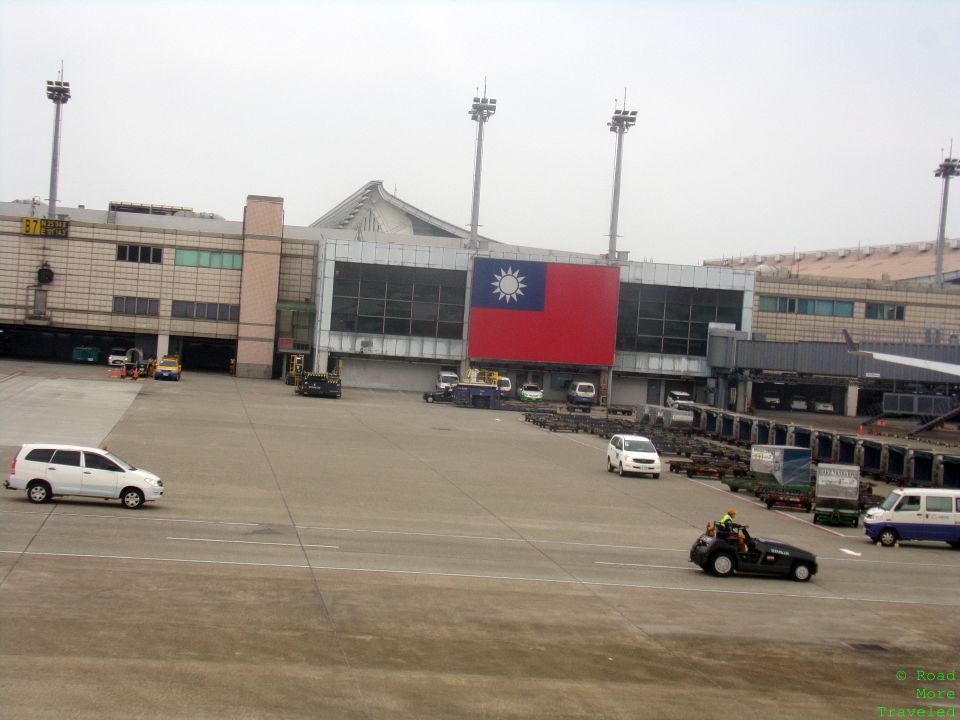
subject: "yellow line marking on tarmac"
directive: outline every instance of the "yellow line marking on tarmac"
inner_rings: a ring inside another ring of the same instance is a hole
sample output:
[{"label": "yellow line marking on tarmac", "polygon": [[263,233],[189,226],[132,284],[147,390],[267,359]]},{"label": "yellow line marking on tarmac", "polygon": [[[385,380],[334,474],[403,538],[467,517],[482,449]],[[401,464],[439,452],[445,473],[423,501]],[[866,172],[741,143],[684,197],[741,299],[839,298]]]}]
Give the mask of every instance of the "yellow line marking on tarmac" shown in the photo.
[{"label": "yellow line marking on tarmac", "polygon": [[23,372],[25,371],[19,370],[11,373],[0,378],[0,382],[4,382],[8,380],[16,377],[25,373]]}]

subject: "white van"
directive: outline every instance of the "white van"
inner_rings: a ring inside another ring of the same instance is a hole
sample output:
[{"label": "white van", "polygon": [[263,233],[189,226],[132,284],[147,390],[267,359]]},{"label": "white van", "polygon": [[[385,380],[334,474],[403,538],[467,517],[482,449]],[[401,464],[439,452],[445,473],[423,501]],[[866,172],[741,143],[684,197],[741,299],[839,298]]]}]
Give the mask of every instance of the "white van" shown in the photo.
[{"label": "white van", "polygon": [[692,410],[694,405],[693,397],[685,391],[674,390],[667,393],[666,404],[669,407],[682,410]]},{"label": "white van", "polygon": [[28,444],[21,447],[10,468],[10,476],[4,483],[5,488],[13,490],[26,490],[28,499],[34,503],[44,503],[56,496],[81,496],[120,500],[128,509],[137,509],[147,502],[159,500],[163,495],[164,486],[160,478],[147,470],[137,468],[102,448],[54,444]]},{"label": "white van", "polygon": [[864,520],[864,532],[875,542],[887,547],[895,545],[902,540],[940,541],[946,542],[953,548],[960,549],[960,489],[934,488],[908,488],[893,490],[880,506],[867,510]]}]

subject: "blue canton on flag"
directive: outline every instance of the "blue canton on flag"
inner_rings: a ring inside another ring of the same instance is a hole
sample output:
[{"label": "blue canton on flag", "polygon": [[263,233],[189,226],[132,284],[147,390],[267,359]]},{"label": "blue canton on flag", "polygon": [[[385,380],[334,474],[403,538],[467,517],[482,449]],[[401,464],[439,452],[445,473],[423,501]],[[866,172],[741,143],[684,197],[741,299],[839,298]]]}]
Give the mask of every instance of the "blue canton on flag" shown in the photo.
[{"label": "blue canton on flag", "polygon": [[474,262],[471,299],[471,307],[542,312],[544,305],[545,288],[547,269],[547,264],[540,262],[477,258]]}]

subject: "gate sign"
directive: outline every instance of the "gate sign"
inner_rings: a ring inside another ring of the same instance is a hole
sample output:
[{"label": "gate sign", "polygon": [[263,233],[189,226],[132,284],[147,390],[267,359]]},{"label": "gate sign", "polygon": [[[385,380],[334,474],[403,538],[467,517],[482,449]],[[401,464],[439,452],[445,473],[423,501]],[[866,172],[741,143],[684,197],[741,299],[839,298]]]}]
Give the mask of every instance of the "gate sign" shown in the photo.
[{"label": "gate sign", "polygon": [[29,217],[21,217],[22,235],[57,237],[68,237],[69,221],[43,218]]}]

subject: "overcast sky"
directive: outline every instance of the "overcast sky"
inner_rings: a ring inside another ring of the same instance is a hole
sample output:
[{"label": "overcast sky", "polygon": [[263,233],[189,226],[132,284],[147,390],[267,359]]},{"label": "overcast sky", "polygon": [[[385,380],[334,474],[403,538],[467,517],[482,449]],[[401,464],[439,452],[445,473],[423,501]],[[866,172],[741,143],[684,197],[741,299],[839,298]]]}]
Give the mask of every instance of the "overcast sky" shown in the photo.
[{"label": "overcast sky", "polygon": [[[44,91],[63,63],[74,96],[64,108],[59,203],[105,209],[110,200],[185,206],[239,220],[248,194],[283,196],[287,224],[308,225],[369,180],[382,179],[387,190],[428,213],[466,228],[470,218],[476,126],[467,115],[472,96],[485,79],[499,110],[486,126],[480,215],[481,233],[503,242],[584,252],[607,251],[616,138],[606,127],[617,101],[638,112],[638,122],[625,138],[618,245],[636,260],[699,264],[703,259],[757,253],[927,241],[937,238],[942,184],[933,174],[954,138],[960,154],[960,1],[730,2],[713,1],[441,2],[65,2],[0,0],[0,200],[48,196],[54,108]],[[960,237],[960,180],[955,183],[947,236]]]}]

